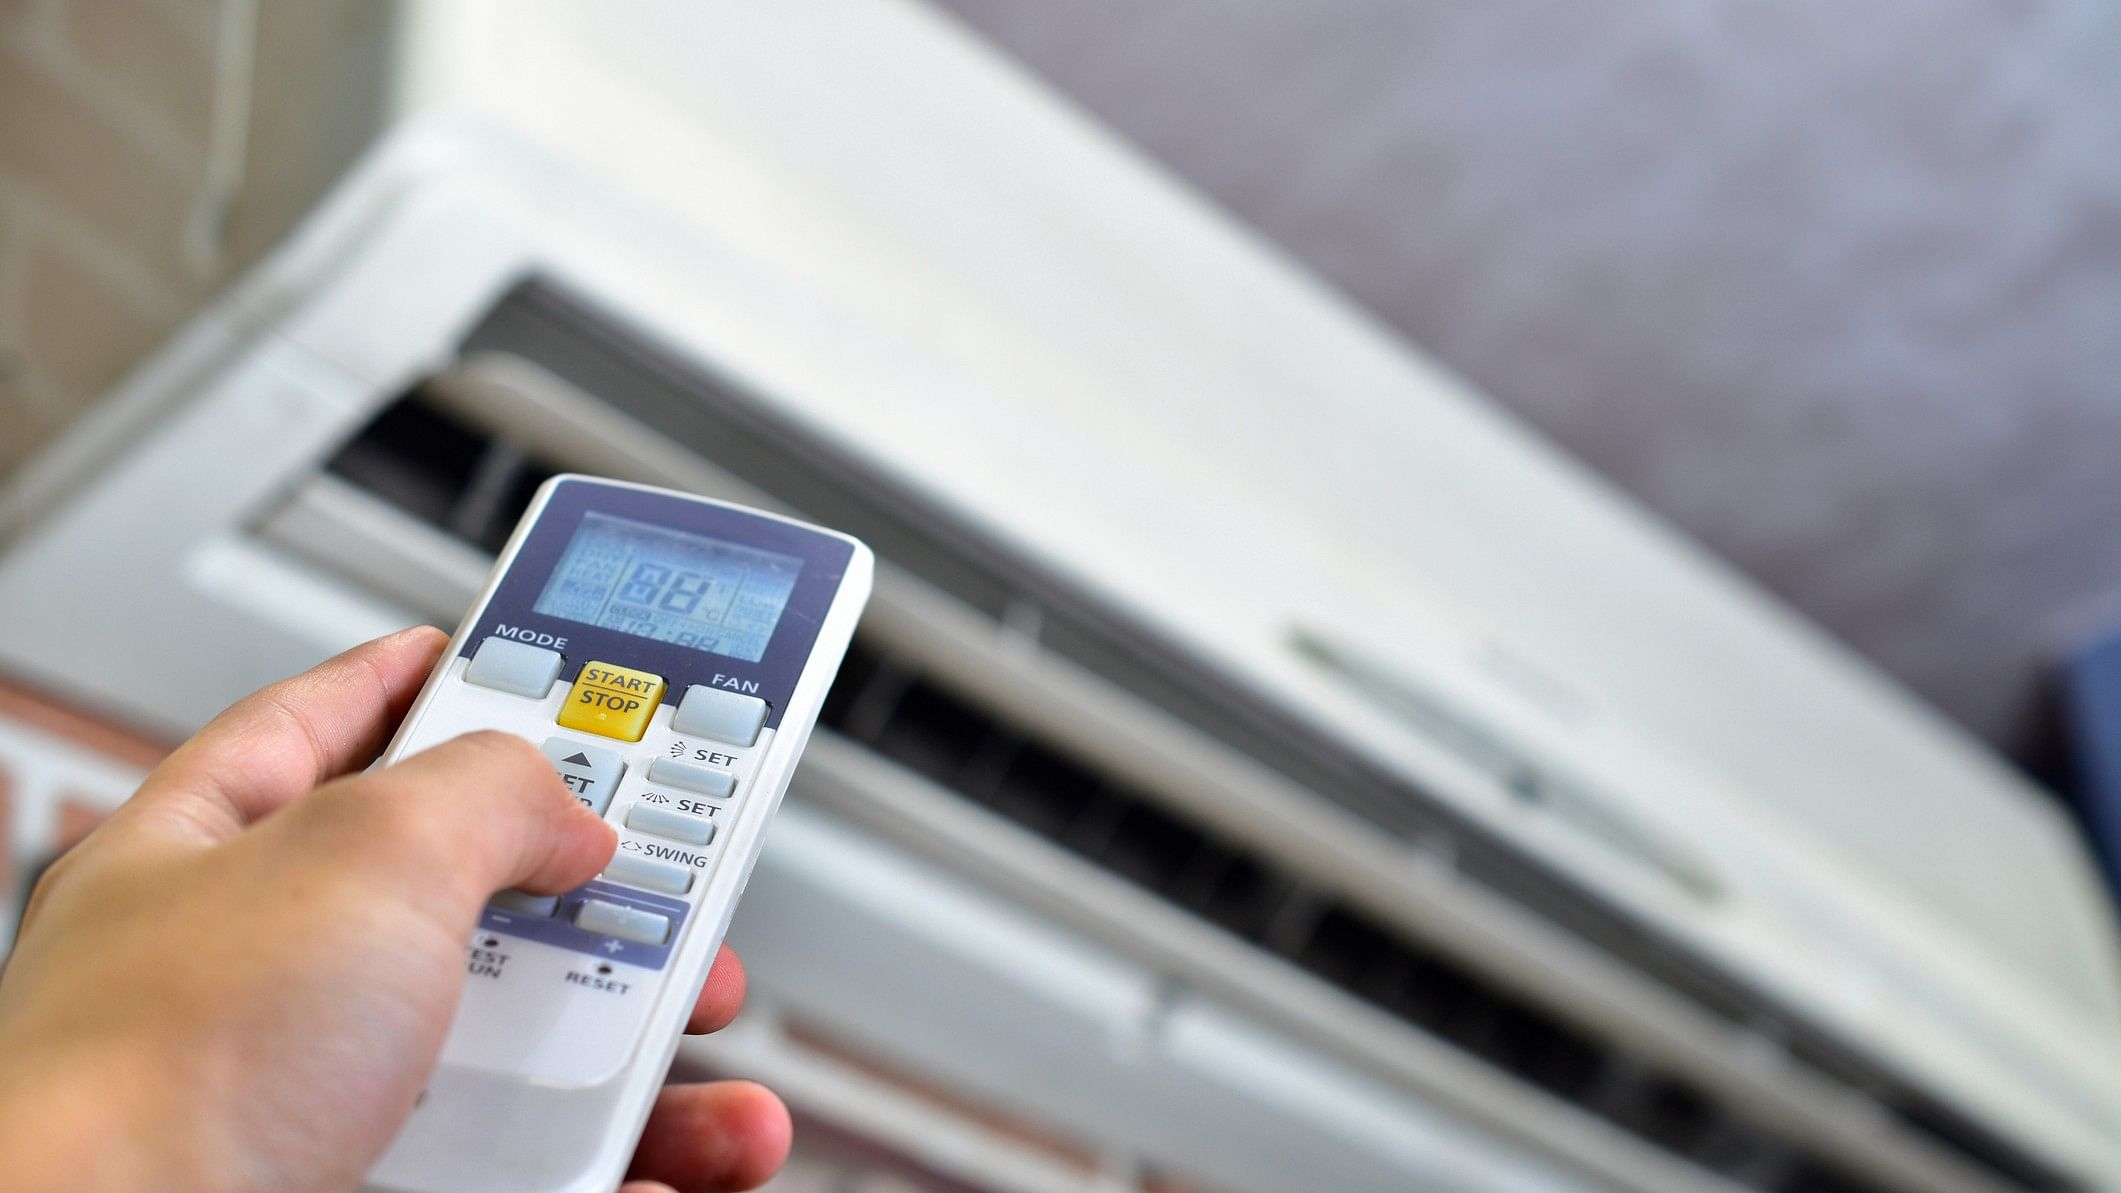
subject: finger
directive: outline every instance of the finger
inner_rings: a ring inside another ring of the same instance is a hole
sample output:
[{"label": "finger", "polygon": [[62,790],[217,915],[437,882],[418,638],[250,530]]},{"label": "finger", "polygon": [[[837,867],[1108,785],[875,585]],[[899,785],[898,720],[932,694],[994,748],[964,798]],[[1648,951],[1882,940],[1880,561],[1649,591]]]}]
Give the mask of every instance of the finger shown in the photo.
[{"label": "finger", "polygon": [[357,646],[301,674],[269,686],[229,707],[153,771],[134,802],[140,809],[134,816],[182,812],[181,822],[196,826],[214,840],[223,840],[327,780],[369,764],[388,741],[448,639],[433,627],[419,626]]},{"label": "finger", "polygon": [[765,1087],[746,1081],[727,1081],[698,1085],[666,1086],[658,1099],[635,1154],[629,1177],[662,1183],[682,1193],[724,1193],[752,1189],[770,1179],[786,1159],[792,1138],[792,1122],[782,1101]]},{"label": "finger", "polygon": [[741,960],[733,949],[725,944],[720,948],[685,1028],[687,1034],[705,1034],[720,1030],[731,1022],[740,1009],[746,995],[747,977]]},{"label": "finger", "polygon": [[619,1193],[678,1193],[667,1185],[658,1182],[638,1181],[630,1181],[620,1187]]},{"label": "finger", "polygon": [[574,799],[541,752],[524,739],[495,730],[464,735],[382,769],[332,783],[288,809],[259,830],[285,842],[302,857],[323,855],[365,877],[416,885],[451,922],[468,918],[498,889],[514,887],[538,893],[556,893],[577,887],[601,870],[615,852],[616,835],[609,825]]}]

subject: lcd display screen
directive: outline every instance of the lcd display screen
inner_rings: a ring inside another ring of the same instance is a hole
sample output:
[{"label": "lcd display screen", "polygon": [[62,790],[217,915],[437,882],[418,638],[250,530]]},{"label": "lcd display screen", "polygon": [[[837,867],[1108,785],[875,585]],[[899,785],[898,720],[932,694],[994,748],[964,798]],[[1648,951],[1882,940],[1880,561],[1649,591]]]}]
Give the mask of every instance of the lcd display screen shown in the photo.
[{"label": "lcd display screen", "polygon": [[762,659],[804,564],[799,558],[608,515],[587,512],[534,605],[538,613],[751,662]]}]

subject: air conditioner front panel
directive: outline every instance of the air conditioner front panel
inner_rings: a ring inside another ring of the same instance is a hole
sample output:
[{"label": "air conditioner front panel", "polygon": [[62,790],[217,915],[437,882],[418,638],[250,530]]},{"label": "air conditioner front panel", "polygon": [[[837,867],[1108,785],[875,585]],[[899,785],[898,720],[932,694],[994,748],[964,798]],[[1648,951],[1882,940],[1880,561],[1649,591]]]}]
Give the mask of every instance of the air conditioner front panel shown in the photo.
[{"label": "air conditioner front panel", "polygon": [[1150,973],[1085,945],[1065,932],[958,885],[799,802],[776,825],[776,842],[763,858],[731,938],[790,1008],[858,1033],[865,1048],[921,1069],[942,1065],[946,1077],[1027,1117],[1078,1124],[1099,1136],[1129,1138],[1152,1154],[1178,1144],[1220,1187],[1264,1192],[1307,1187],[1398,1193],[1406,1189],[1520,1190],[1585,1188],[1530,1160],[1480,1143],[1480,1135],[1326,1064],[1181,990],[1167,989]]},{"label": "air conditioner front panel", "polygon": [[[717,360],[1007,532],[1078,564],[1131,603],[1130,576],[1166,579],[1145,605],[1197,642],[1273,682],[1287,677],[1290,623],[1318,617],[1375,637],[1385,649],[1436,614],[1472,627],[1452,664],[1476,672],[1530,668],[1595,701],[1596,713],[1746,789],[1743,797],[1932,911],[1935,918],[2110,1019],[2116,1013],[2114,927],[2070,827],[2039,795],[1956,732],[1569,462],[1141,161],[947,21],[916,7],[807,0],[765,19],[688,6],[662,24],[609,22],[551,2],[456,20],[462,44],[480,44],[482,69],[454,94],[700,227],[727,257],[796,283],[804,303],[850,315],[834,333],[846,352],[749,352],[773,336],[738,310],[694,321],[683,304],[655,300],[627,313],[675,344],[717,343]],[[632,154],[605,132],[631,126],[691,152]],[[2005,889],[1964,880],[1987,867],[2021,876]],[[1258,567],[1265,542],[1283,565]],[[890,98],[850,107],[849,93]]]}]

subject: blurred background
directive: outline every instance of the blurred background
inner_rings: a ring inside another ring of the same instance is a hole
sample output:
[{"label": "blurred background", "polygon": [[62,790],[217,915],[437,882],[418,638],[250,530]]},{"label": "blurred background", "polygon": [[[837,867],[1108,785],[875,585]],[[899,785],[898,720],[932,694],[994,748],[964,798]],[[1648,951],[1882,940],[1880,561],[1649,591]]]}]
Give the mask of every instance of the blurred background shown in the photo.
[{"label": "blurred background", "polygon": [[1254,3],[809,0],[774,5],[0,0],[0,825],[0,924],[38,871],[215,706],[353,640],[412,619],[452,626],[532,488],[562,468],[627,476],[794,511],[866,537],[884,562],[877,596],[737,925],[759,1004],[680,1063],[775,1082],[799,1113],[798,1154],[777,1190],[1765,1189],[1786,1192],[2121,1189],[2121,994],[2102,838],[2121,765],[2121,539],[2111,534],[2121,439],[2121,14],[2095,3]]}]

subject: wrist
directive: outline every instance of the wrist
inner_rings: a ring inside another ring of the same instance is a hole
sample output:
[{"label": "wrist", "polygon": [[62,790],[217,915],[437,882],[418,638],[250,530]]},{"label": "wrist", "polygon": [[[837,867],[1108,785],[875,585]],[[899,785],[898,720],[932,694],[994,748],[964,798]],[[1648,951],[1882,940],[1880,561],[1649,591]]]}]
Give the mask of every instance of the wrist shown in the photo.
[{"label": "wrist", "polygon": [[154,1106],[151,1091],[169,1087],[146,1071],[153,1063],[145,1054],[104,1042],[74,1042],[23,1037],[23,1032],[0,1032],[0,1154],[0,1169],[9,1172],[9,1189],[110,1193],[188,1187],[187,1174],[198,1174],[194,1144],[173,1131],[180,1115],[177,1106]]}]

